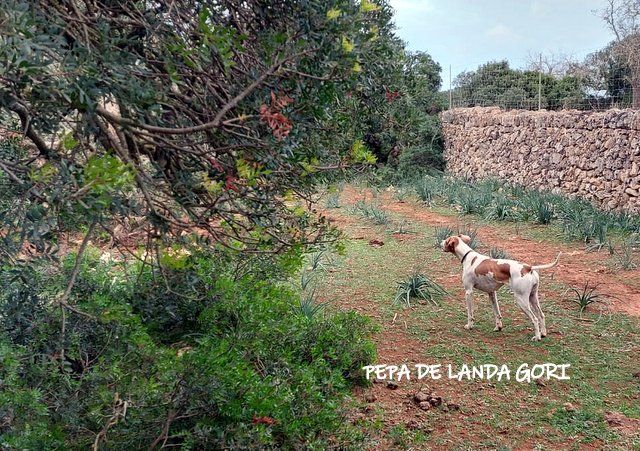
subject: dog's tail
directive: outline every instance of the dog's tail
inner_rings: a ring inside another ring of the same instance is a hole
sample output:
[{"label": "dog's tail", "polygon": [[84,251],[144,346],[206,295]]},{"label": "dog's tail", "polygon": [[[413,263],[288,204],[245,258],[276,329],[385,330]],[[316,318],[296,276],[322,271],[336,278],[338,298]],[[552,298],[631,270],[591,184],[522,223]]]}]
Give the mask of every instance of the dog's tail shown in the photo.
[{"label": "dog's tail", "polygon": [[559,258],[561,254],[561,252],[559,252],[554,262],[544,265],[542,265],[532,266],[532,270],[537,270],[548,269],[552,268],[556,266],[559,260]]}]

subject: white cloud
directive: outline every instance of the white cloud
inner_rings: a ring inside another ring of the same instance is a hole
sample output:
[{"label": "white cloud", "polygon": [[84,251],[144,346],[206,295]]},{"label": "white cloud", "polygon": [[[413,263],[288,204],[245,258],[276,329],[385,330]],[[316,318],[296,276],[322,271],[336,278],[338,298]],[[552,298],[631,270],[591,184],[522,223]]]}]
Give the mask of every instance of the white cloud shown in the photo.
[{"label": "white cloud", "polygon": [[520,38],[520,36],[507,26],[501,23],[499,23],[494,26],[490,28],[486,31],[486,35],[491,38],[498,40],[516,40]]}]

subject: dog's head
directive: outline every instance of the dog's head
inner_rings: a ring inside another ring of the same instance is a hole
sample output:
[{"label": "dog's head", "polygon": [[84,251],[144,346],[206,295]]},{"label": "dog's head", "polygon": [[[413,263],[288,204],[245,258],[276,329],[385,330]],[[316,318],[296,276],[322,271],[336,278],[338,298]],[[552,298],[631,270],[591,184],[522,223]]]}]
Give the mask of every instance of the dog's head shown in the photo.
[{"label": "dog's head", "polygon": [[451,236],[441,242],[441,247],[443,251],[448,252],[455,253],[458,246],[460,242],[465,242],[463,243],[468,244],[472,241],[470,236],[462,234],[455,236]]}]

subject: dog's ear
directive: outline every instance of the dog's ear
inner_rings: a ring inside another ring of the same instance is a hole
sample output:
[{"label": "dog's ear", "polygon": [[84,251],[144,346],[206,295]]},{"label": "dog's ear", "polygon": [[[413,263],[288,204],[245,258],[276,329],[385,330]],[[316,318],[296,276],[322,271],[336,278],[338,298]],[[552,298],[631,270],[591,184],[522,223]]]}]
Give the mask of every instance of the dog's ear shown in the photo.
[{"label": "dog's ear", "polygon": [[473,240],[467,235],[461,234],[459,235],[458,235],[463,242],[467,244],[468,244]]},{"label": "dog's ear", "polygon": [[445,252],[448,252],[455,253],[455,249],[458,243],[458,238],[456,237],[449,237],[445,242],[444,248]]}]

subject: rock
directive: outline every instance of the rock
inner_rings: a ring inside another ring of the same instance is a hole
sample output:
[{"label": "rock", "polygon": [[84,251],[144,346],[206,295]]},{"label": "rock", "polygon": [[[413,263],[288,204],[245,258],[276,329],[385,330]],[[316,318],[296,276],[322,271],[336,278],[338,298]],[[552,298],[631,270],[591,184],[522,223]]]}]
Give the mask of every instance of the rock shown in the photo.
[{"label": "rock", "polygon": [[443,401],[441,397],[432,395],[429,400],[429,402],[432,406],[437,407],[441,405]]},{"label": "rock", "polygon": [[628,188],[626,188],[624,192],[630,196],[634,197],[638,197],[640,194],[637,190],[630,187]]},{"label": "rock", "polygon": [[392,390],[396,390],[399,386],[396,382],[392,381],[388,381],[386,385],[387,388]]},{"label": "rock", "polygon": [[563,406],[567,412],[573,412],[577,410],[575,406],[572,403],[568,402],[566,403],[564,403]]},{"label": "rock", "polygon": [[413,398],[416,403],[425,402],[425,401],[429,401],[430,396],[427,393],[423,392],[418,392],[414,394]]},{"label": "rock", "polygon": [[419,408],[425,411],[429,410],[431,408],[431,404],[427,401],[422,401],[424,402],[420,402],[418,405]]},{"label": "rock", "polygon": [[624,415],[614,412],[606,412],[605,415],[605,420],[609,426],[622,426],[624,423]]},{"label": "rock", "polygon": [[366,395],[365,398],[364,398],[367,403],[372,403],[376,401],[377,399],[377,398],[374,393],[370,393]]},{"label": "rock", "polygon": [[417,430],[421,429],[422,425],[421,423],[416,420],[410,420],[405,425],[407,429],[412,430]]},{"label": "rock", "polygon": [[460,409],[460,405],[455,403],[454,403],[450,402],[452,403],[447,403],[447,406],[449,410],[451,410],[456,411]]},{"label": "rock", "polygon": [[635,373],[631,376],[635,378],[640,378],[640,371]]}]

